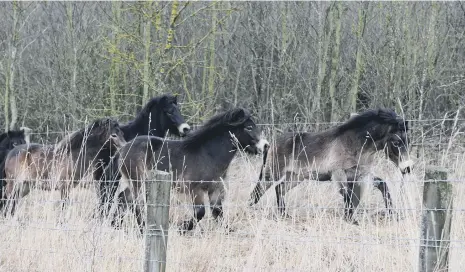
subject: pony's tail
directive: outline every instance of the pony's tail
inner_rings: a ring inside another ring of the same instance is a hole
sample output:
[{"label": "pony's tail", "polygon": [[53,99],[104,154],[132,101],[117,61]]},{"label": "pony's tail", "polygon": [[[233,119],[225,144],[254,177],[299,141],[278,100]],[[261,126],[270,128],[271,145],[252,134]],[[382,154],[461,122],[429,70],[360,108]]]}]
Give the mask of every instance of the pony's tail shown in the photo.
[{"label": "pony's tail", "polygon": [[264,190],[261,183],[262,183],[264,176],[264,172],[266,167],[266,163],[268,154],[269,148],[265,148],[263,152],[263,160],[259,177],[259,179],[251,194],[249,202],[250,207],[251,206],[257,203],[261,197],[264,193]]}]

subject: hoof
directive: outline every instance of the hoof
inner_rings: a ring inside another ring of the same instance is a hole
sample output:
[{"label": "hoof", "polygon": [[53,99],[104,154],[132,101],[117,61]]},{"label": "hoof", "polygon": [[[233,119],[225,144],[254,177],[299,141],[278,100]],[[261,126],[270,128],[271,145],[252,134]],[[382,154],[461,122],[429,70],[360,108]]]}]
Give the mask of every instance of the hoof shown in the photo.
[{"label": "hoof", "polygon": [[256,201],[252,198],[251,198],[247,201],[247,205],[250,207],[256,206],[254,205],[257,204],[258,201]]},{"label": "hoof", "polygon": [[188,220],[186,221],[185,221],[180,225],[179,230],[178,230],[181,235],[185,235],[186,233],[194,228],[194,224],[192,220]]},{"label": "hoof", "polygon": [[402,216],[396,212],[390,209],[383,211],[378,212],[378,216],[387,220],[393,220],[398,222],[399,221],[402,219]]},{"label": "hoof", "polygon": [[344,219],[347,223],[352,224],[358,226],[359,226],[359,222],[355,219],[353,217],[349,217],[345,216]]}]

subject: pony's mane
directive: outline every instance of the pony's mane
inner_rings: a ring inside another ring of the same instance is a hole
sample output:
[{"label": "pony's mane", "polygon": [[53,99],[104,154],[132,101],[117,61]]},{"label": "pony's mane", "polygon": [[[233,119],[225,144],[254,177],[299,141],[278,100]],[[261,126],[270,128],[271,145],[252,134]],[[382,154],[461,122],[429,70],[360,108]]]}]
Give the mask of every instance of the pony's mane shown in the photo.
[{"label": "pony's mane", "polygon": [[[94,121],[89,125],[74,132],[66,136],[60,141],[56,144],[55,148],[55,152],[69,152],[70,150],[77,149],[81,148],[84,143],[86,139],[91,133],[93,131],[100,128],[106,124],[110,125],[117,122],[109,118],[103,118]],[[102,129],[98,131],[101,133],[106,131]]]},{"label": "pony's mane", "polygon": [[24,131],[22,130],[11,130],[7,132],[5,132],[0,134],[0,143],[8,137],[24,137],[25,135]]},{"label": "pony's mane", "polygon": [[392,125],[397,126],[397,129],[401,131],[401,130],[408,131],[408,127],[406,122],[391,109],[382,109],[374,109],[368,110],[358,115],[353,116],[345,123],[337,127],[338,132],[342,133],[346,131],[355,129],[364,128],[370,123],[373,122],[383,125]]},{"label": "pony's mane", "polygon": [[134,122],[136,120],[143,119],[149,117],[153,107],[159,105],[162,100],[165,100],[167,104],[174,102],[176,100],[175,96],[174,96],[170,94],[163,94],[165,95],[158,96],[151,99],[149,101],[140,111],[136,116],[136,118],[132,121],[130,123]]},{"label": "pony's mane", "polygon": [[242,108],[235,108],[225,112],[217,114],[210,119],[201,127],[187,135],[184,139],[183,142],[184,147],[194,147],[218,134],[219,134],[228,129],[242,125],[245,121],[251,118],[250,113],[246,110]]}]

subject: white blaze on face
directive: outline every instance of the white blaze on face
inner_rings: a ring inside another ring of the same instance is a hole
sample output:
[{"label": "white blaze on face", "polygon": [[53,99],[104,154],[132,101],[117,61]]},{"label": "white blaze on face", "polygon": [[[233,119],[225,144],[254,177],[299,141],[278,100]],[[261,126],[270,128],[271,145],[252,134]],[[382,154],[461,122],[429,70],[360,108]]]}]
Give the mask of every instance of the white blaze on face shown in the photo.
[{"label": "white blaze on face", "polygon": [[184,135],[190,130],[190,126],[186,123],[184,123],[178,126],[178,130],[180,135]]},{"label": "white blaze on face", "polygon": [[266,146],[269,146],[269,142],[265,139],[261,138],[263,139],[260,139],[256,145],[257,149],[262,152],[264,151]]},{"label": "white blaze on face", "polygon": [[414,163],[412,160],[408,160],[400,162],[398,168],[399,166],[399,169],[403,171],[404,170],[408,168],[408,167],[412,168]]}]

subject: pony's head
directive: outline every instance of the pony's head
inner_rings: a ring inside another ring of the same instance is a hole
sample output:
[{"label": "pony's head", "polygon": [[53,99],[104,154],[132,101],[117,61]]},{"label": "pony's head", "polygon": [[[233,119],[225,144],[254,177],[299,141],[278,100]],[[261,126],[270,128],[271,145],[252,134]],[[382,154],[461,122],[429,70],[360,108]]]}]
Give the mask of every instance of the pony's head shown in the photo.
[{"label": "pony's head", "polygon": [[[141,113],[148,115],[152,118],[156,118],[156,120],[151,120],[149,128],[150,131],[153,131],[157,126],[162,128],[163,132],[167,131],[178,136],[184,136],[190,131],[190,127],[185,121],[182,115],[178,106],[177,97],[169,94],[166,94],[161,96],[157,97],[151,99],[147,105],[142,109]],[[165,135],[157,135],[162,137]]]},{"label": "pony's head", "polygon": [[408,137],[408,122],[399,116],[391,109],[377,109],[375,110],[369,110],[360,114],[352,114],[348,122],[340,126],[340,130],[355,130],[357,134],[366,144],[365,150],[366,149],[384,150],[388,158],[397,165],[403,174],[410,172],[413,165],[413,161],[409,160]]},{"label": "pony's head", "polygon": [[[26,134],[25,129],[21,129],[19,130],[13,130],[0,134],[0,148],[5,149],[11,149],[18,145],[25,144],[28,142],[26,140],[28,135]],[[26,131],[29,132],[29,130]]]},{"label": "pony's head", "polygon": [[110,145],[118,149],[125,145],[126,143],[123,132],[120,127],[118,122],[110,118],[103,118],[95,121],[89,128],[88,132],[89,138],[95,135],[98,140],[100,145],[103,146],[107,143],[110,143]]},{"label": "pony's head", "polygon": [[231,133],[234,135],[235,140],[238,147],[243,149],[248,152],[254,154],[265,151],[269,146],[269,142],[265,139],[261,138],[261,131],[256,125],[249,112],[242,108],[237,108],[230,110],[221,115],[222,120]]}]

